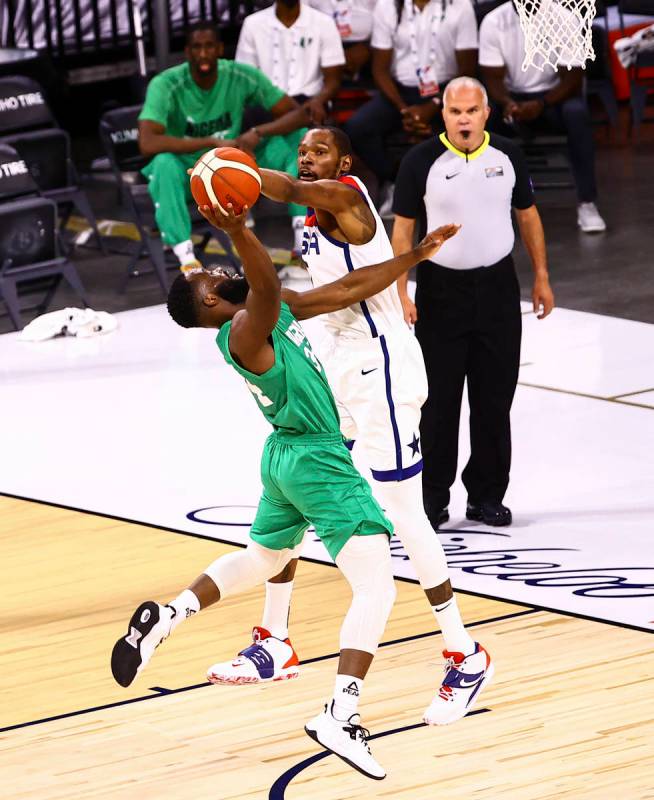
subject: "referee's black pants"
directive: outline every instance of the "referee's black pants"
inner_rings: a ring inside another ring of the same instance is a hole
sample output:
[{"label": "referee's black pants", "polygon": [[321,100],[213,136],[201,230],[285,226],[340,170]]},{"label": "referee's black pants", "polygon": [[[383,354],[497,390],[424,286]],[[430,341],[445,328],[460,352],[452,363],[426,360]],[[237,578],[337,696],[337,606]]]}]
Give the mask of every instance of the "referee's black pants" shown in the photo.
[{"label": "referee's black pants", "polygon": [[424,355],[429,386],[428,398],[422,410],[421,437],[423,460],[423,496],[427,515],[433,517],[449,504],[450,488],[456,478],[460,412],[464,379],[467,380],[470,420],[471,455],[461,476],[471,503],[501,502],[508,486],[511,457],[510,411],[518,377],[521,336],[520,290],[511,255],[494,265],[467,270],[453,270],[424,261],[418,266],[416,300],[418,316],[415,330]]}]

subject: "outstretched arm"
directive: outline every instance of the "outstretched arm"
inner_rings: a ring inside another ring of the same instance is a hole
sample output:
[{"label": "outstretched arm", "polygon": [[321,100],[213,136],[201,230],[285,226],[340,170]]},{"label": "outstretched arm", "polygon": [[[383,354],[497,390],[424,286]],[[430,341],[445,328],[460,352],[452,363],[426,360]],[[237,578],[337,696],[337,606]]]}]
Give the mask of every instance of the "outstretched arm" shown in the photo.
[{"label": "outstretched arm", "polygon": [[273,349],[268,339],[279,318],[281,298],[281,286],[274,266],[268,253],[256,236],[244,226],[248,207],[244,206],[241,215],[234,214],[232,206],[227,204],[228,216],[208,206],[198,207],[200,211],[211,224],[226,231],[231,238],[239,254],[249,287],[244,309],[238,312],[233,318],[229,341],[230,352],[236,357],[244,368],[256,374],[261,374],[273,366],[275,358]]},{"label": "outstretched arm", "polygon": [[286,173],[268,169],[259,169],[262,181],[261,193],[271,199],[281,202],[287,203],[291,202],[325,210],[337,214],[351,208],[361,202],[361,195],[351,187],[336,180],[318,180],[311,182],[302,181]]},{"label": "outstretched arm", "polygon": [[345,308],[370,297],[386,288],[420,261],[431,258],[440,248],[443,243],[457,233],[460,226],[449,224],[441,227],[430,233],[413,249],[408,252],[379,264],[359,268],[338,280],[318,288],[303,292],[298,292],[282,289],[282,298],[289,306],[294,316],[299,319],[305,319]]}]

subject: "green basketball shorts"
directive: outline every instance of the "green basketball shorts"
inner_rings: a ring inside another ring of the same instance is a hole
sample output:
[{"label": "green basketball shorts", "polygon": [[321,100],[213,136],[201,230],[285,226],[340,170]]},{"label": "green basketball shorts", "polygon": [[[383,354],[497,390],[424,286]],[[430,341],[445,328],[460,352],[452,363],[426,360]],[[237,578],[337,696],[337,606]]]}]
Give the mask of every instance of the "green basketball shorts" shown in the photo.
[{"label": "green basketball shorts", "polygon": [[372,495],[370,487],[356,469],[340,434],[315,434],[297,435],[275,432],[265,442],[261,464],[261,476],[264,489],[251,530],[251,538],[262,546],[275,550],[295,547],[300,543],[310,523],[314,526],[317,534],[334,560],[350,537],[385,533],[391,538],[393,527]]}]

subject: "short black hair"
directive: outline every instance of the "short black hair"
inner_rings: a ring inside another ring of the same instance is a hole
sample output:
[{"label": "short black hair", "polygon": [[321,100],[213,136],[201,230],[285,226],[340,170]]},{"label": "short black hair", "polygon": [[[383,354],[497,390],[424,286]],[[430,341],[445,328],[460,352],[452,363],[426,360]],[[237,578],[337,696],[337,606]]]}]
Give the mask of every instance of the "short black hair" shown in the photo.
[{"label": "short black hair", "polygon": [[186,45],[190,45],[193,34],[199,31],[209,31],[213,32],[217,41],[221,40],[220,32],[216,26],[211,21],[205,20],[201,20],[189,26],[185,31],[185,41]]},{"label": "short black hair", "polygon": [[167,309],[170,315],[175,322],[182,327],[187,328],[200,327],[196,301],[191,283],[184,274],[180,274],[174,280],[169,290],[167,301]]},{"label": "short black hair", "polygon": [[327,131],[331,134],[338,151],[339,157],[349,156],[353,156],[353,148],[349,136],[342,129],[332,126],[324,125],[311,128],[311,130]]}]

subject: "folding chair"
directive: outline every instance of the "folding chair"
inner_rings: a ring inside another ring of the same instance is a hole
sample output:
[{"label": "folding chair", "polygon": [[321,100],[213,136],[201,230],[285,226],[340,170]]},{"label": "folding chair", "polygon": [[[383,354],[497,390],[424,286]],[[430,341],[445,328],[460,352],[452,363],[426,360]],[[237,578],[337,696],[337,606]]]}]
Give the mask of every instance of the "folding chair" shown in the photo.
[{"label": "folding chair", "polygon": [[[154,208],[147,187],[147,182],[140,171],[147,161],[140,153],[138,143],[138,116],[142,106],[128,106],[107,111],[100,119],[100,137],[121,195],[121,200],[140,236],[140,241],[128,266],[127,277],[139,274],[136,265],[140,258],[149,257],[164,295],[168,292],[165,255],[161,238],[153,231],[156,227]],[[211,238],[215,238],[224,249],[229,263],[240,272],[240,263],[233,250],[229,237],[222,231],[216,229],[199,215],[195,206],[190,206],[193,232],[203,236],[198,248],[203,252]]]},{"label": "folding chair", "polygon": [[[57,207],[54,201],[40,197],[16,199],[0,205],[0,295],[6,306],[14,328],[19,331],[22,327],[21,310],[18,297],[19,284],[52,277],[66,279],[87,307],[87,296],[76,269],[66,256],[62,255],[58,232]],[[49,291],[45,301],[38,307],[44,311],[56,288],[56,284]]]},{"label": "folding chair", "polygon": [[65,208],[60,220],[63,227],[66,223],[74,205],[87,220],[95,233],[101,251],[106,252],[98,230],[96,219],[85,192],[82,188],[72,160],[70,138],[67,132],[59,127],[47,103],[43,90],[35,80],[21,76],[0,77],[0,142],[6,142],[16,149],[27,164],[44,196],[53,200]]}]

